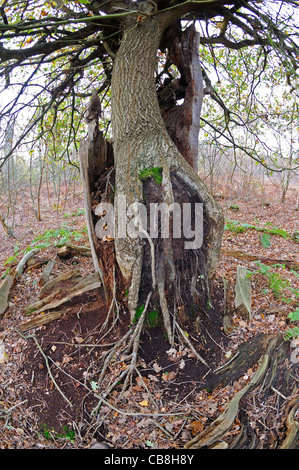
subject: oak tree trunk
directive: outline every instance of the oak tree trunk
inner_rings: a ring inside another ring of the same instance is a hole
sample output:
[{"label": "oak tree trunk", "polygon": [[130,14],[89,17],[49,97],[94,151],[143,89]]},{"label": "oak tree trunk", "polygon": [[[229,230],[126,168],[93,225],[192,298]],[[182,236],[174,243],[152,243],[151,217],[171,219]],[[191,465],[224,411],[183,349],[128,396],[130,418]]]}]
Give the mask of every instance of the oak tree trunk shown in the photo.
[{"label": "oak tree trunk", "polygon": [[[147,298],[148,292],[153,291],[153,302],[159,303],[170,343],[174,340],[173,320],[177,315],[184,321],[200,313],[200,307],[204,308],[209,300],[211,281],[219,260],[223,227],[223,217],[221,209],[191,166],[181,154],[168,132],[160,111],[154,76],[157,59],[157,52],[163,32],[169,25],[166,17],[151,16],[125,30],[114,64],[112,82],[112,120],[115,173],[115,212],[116,216],[115,235],[115,252],[117,264],[128,288],[128,303],[132,319],[138,306]],[[195,203],[203,204],[203,245],[198,249],[184,249],[186,238],[179,239],[172,236],[151,239],[132,236],[118,237],[118,229],[123,222],[119,210],[119,200],[127,206],[133,203],[145,204],[148,210],[151,204],[164,202],[169,206],[177,201],[183,210],[183,204],[190,204],[194,211]],[[162,180],[160,185],[151,177],[142,182],[141,174],[152,169],[162,169]],[[190,117],[189,129],[192,125],[198,127],[199,115]]]},{"label": "oak tree trunk", "polygon": [[[211,303],[210,293],[214,274],[219,261],[224,222],[221,208],[211,195],[196,172],[200,113],[203,95],[201,69],[198,54],[199,39],[193,26],[182,33],[173,27],[174,18],[167,13],[161,15],[147,14],[125,24],[123,37],[114,62],[111,87],[111,111],[113,139],[113,168],[107,168],[111,163],[111,147],[107,146],[98,128],[98,118],[100,114],[100,102],[94,93],[87,113],[88,139],[82,142],[79,152],[91,249],[96,270],[104,283],[106,301],[111,305],[116,299],[116,288],[127,294],[126,302],[133,322],[137,309],[146,305],[160,312],[169,342],[173,344],[177,331],[181,333],[179,324],[195,320]],[[173,63],[177,65],[181,77],[171,83],[155,84],[155,71],[157,64],[157,52],[167,31],[169,54]],[[99,208],[98,202],[114,202],[114,230],[113,234],[104,231],[106,209]],[[169,30],[175,31],[169,43]],[[168,99],[170,90],[175,99]]]}]

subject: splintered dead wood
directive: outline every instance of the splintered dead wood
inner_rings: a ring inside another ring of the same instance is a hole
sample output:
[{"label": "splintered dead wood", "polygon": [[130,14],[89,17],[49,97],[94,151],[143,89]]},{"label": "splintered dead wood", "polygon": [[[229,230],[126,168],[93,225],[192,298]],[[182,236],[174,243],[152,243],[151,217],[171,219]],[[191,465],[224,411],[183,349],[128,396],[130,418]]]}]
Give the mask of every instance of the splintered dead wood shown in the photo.
[{"label": "splintered dead wood", "polygon": [[[44,287],[40,293],[40,299],[24,308],[27,315],[33,314],[38,314],[46,310],[52,310],[67,302],[73,298],[86,292],[93,289],[99,288],[101,285],[98,275],[94,273],[82,278],[78,271],[72,271],[67,272],[44,285]],[[66,291],[68,295],[64,295]],[[67,283],[64,281],[71,281]],[[45,292],[47,296],[44,296]]]},{"label": "splintered dead wood", "polygon": [[71,245],[67,245],[62,247],[57,251],[57,255],[61,258],[69,258],[76,255],[85,256],[91,257],[91,249],[90,247],[82,246]]},{"label": "splintered dead wood", "polygon": [[223,254],[223,255],[232,257],[240,259],[245,259],[251,261],[260,261],[265,264],[271,264],[269,265],[278,264],[283,264],[287,268],[295,271],[299,271],[299,264],[291,260],[281,259],[275,259],[267,257],[263,257],[258,255],[255,255],[234,250],[222,250]]},{"label": "splintered dead wood", "polygon": [[7,275],[4,280],[3,279],[0,283],[0,319],[6,310],[8,306],[8,299],[11,288],[13,285],[13,278],[11,275]]},{"label": "splintered dead wood", "polygon": [[54,310],[52,311],[47,313],[43,313],[34,317],[34,318],[22,323],[19,327],[20,331],[24,332],[37,327],[40,326],[45,325],[51,322],[60,318],[71,310],[70,308],[64,308],[66,309]]},{"label": "splintered dead wood", "polygon": [[[101,288],[101,282],[97,273],[94,273],[82,278],[78,269],[74,269],[66,272],[45,284],[42,288],[39,295],[40,299],[32,304],[28,305],[25,309],[26,315],[35,315],[34,318],[20,325],[20,330],[23,331],[48,323],[53,320],[59,318],[70,310],[66,308],[62,309],[59,308],[73,299],[89,291]],[[64,295],[66,291],[68,295]]]},{"label": "splintered dead wood", "polygon": [[15,269],[9,274],[5,278],[0,284],[0,318],[5,312],[8,306],[8,299],[10,292],[15,280],[19,278],[23,272],[27,262],[34,255],[40,251],[37,249],[33,249],[24,255],[20,261]]},{"label": "splintered dead wood", "polygon": [[[47,264],[40,278],[39,285],[42,286],[46,283],[51,272],[55,264],[55,259],[39,259],[35,261],[35,255],[39,254],[39,249],[32,249],[23,256],[15,268],[6,276],[4,280],[0,282],[0,317],[4,314],[8,306],[8,299],[11,289],[14,284],[21,276],[25,270],[27,268],[33,269],[42,265]],[[75,255],[86,256],[91,256],[91,251],[89,247],[75,246],[72,245],[68,246],[64,246],[59,249],[57,253],[59,257],[70,257]]]}]

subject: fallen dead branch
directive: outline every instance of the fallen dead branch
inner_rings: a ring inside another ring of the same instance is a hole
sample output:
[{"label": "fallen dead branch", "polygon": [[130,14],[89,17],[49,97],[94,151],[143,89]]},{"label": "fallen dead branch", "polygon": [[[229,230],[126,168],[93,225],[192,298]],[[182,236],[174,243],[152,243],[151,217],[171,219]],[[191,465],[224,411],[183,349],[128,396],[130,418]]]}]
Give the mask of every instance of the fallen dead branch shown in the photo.
[{"label": "fallen dead branch", "polygon": [[67,309],[55,310],[47,313],[43,313],[34,317],[31,319],[23,323],[19,326],[19,329],[23,332],[30,330],[39,326],[42,326],[60,318],[71,310],[70,308],[65,308]]},{"label": "fallen dead branch", "polygon": [[223,250],[222,252],[224,256],[228,256],[233,257],[239,259],[245,259],[251,261],[260,261],[265,264],[283,264],[287,268],[295,271],[299,271],[299,264],[291,260],[280,259],[276,259],[265,257],[260,256],[233,250]]},{"label": "fallen dead branch", "polygon": [[39,249],[35,248],[26,253],[20,261],[18,265],[17,266],[15,273],[16,273],[15,276],[17,280],[21,275],[23,272],[27,262],[30,258],[39,252]]},{"label": "fallen dead branch", "polygon": [[67,245],[58,249],[57,254],[59,257],[64,258],[69,258],[75,256],[86,256],[90,257],[92,256],[90,247],[82,246],[71,245]]},{"label": "fallen dead branch", "polygon": [[27,340],[32,338],[43,357],[50,377],[54,385],[64,399],[69,405],[71,407],[73,407],[73,405],[65,395],[57,383],[52,373],[49,363],[47,355],[45,354],[36,337],[34,334],[26,336],[24,336],[20,331],[16,330],[20,335],[23,339]]},{"label": "fallen dead branch", "polygon": [[57,309],[57,308],[73,299],[73,298],[95,289],[99,289],[102,285],[101,281],[97,273],[94,273],[84,278],[80,278],[78,282],[73,286],[68,289],[68,294],[57,300],[53,300],[54,298],[57,299],[58,294],[64,293],[64,286],[59,286],[59,283],[55,282],[52,286],[57,286],[57,289],[54,289],[54,291],[46,297],[26,307],[26,314],[29,315],[33,314],[37,315],[44,311]]}]

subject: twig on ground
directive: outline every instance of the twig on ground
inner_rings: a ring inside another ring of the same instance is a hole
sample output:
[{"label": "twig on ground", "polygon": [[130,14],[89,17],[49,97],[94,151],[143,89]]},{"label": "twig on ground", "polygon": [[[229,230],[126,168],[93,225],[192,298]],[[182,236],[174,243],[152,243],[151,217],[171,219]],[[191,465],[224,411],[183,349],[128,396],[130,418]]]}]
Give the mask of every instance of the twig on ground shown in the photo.
[{"label": "twig on ground", "polygon": [[187,337],[184,332],[181,328],[177,322],[175,322],[175,325],[181,335],[183,339],[187,344],[197,359],[201,362],[207,367],[209,367],[209,366],[205,360],[199,355],[195,349],[192,344]]},{"label": "twig on ground", "polygon": [[25,340],[32,339],[35,341],[36,345],[37,346],[45,361],[46,366],[51,379],[54,385],[59,392],[67,403],[68,403],[70,407],[73,407],[73,405],[65,395],[60,388],[55,379],[51,371],[47,355],[45,354],[38,341],[35,335],[34,334],[25,336],[21,332],[16,329],[17,333]]}]

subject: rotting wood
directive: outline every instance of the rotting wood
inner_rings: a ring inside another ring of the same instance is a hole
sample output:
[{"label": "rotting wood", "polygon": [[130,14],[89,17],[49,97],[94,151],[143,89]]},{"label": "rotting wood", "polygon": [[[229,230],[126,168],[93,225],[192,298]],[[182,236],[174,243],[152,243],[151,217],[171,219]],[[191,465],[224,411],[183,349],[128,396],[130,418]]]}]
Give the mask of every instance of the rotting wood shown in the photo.
[{"label": "rotting wood", "polygon": [[73,268],[59,275],[53,279],[49,281],[40,289],[39,298],[42,298],[49,295],[52,292],[59,287],[62,288],[63,284],[67,281],[77,282],[81,277],[80,270],[77,268]]},{"label": "rotting wood", "polygon": [[92,94],[91,100],[85,116],[85,120],[88,125],[88,134],[86,139],[81,141],[78,154],[79,158],[80,168],[83,190],[86,219],[89,241],[94,268],[101,280],[105,297],[107,303],[109,303],[109,296],[106,288],[104,270],[101,259],[98,256],[99,246],[95,231],[91,207],[91,194],[96,180],[105,170],[108,164],[109,151],[110,145],[103,136],[103,134],[100,130],[98,121],[101,113],[101,105],[96,89]]},{"label": "rotting wood", "polygon": [[8,307],[8,300],[10,291],[13,285],[14,279],[14,277],[9,274],[0,282],[0,319],[3,314],[4,314]]},{"label": "rotting wood", "polygon": [[8,307],[8,300],[11,289],[14,283],[15,279],[19,279],[22,274],[29,259],[36,254],[40,250],[34,249],[24,255],[18,264],[16,268],[15,268],[8,274],[6,276],[3,281],[0,282],[0,318],[4,314]]},{"label": "rotting wood", "polygon": [[98,273],[102,282],[105,294],[106,300],[107,298],[106,289],[104,279],[104,272],[102,267],[101,262],[98,258],[97,253],[97,247],[98,243],[92,218],[91,205],[90,201],[91,201],[90,187],[88,173],[88,142],[82,141],[80,145],[79,152],[80,169],[82,181],[83,188],[84,202],[86,218],[89,240],[91,251],[91,255],[93,262],[95,271]]},{"label": "rotting wood", "polygon": [[[168,76],[158,91],[158,98],[162,116],[169,134],[175,144],[183,156],[196,171],[198,170],[198,136],[200,128],[200,118],[203,94],[204,95],[202,71],[199,54],[199,46],[200,36],[196,29],[194,24],[193,24],[183,32],[181,36],[177,36],[169,52],[170,59],[180,72],[181,78],[170,81]],[[179,105],[177,101],[183,98],[183,103]]]},{"label": "rotting wood", "polygon": [[64,308],[66,309],[56,310],[46,313],[38,315],[25,322],[21,323],[19,327],[20,331],[24,332],[37,327],[45,325],[49,323],[62,317],[62,316],[67,314],[71,309],[69,308]]},{"label": "rotting wood", "polygon": [[28,272],[29,271],[33,269],[37,269],[44,265],[48,263],[49,259],[49,258],[34,256],[28,260],[24,271]]},{"label": "rotting wood", "polygon": [[231,250],[222,250],[222,255],[227,256],[234,257],[238,259],[245,259],[251,261],[260,261],[265,264],[280,264],[285,265],[286,268],[296,271],[299,271],[299,264],[291,260],[279,259],[275,259],[252,254],[239,251]]},{"label": "rotting wood", "polygon": [[42,275],[40,277],[38,282],[39,286],[44,286],[48,280],[51,273],[55,265],[55,259],[53,259],[48,261],[46,266],[43,271]]},{"label": "rotting wood", "polygon": [[26,307],[26,314],[28,315],[32,314],[36,315],[48,310],[53,310],[57,308],[66,303],[74,298],[87,292],[93,290],[100,288],[102,284],[97,273],[95,273],[82,279],[74,286],[68,290],[68,294],[60,299],[56,300],[51,300],[55,297],[57,297],[58,292],[54,292],[47,297],[39,301]]},{"label": "rotting wood", "polygon": [[67,245],[58,249],[57,254],[59,257],[64,258],[69,258],[77,255],[82,256],[86,256],[90,257],[92,256],[90,247],[71,245]]},{"label": "rotting wood", "polygon": [[59,290],[56,290],[47,296],[42,299],[35,302],[25,307],[25,313],[26,315],[30,315],[50,302],[51,301],[59,294]]}]

